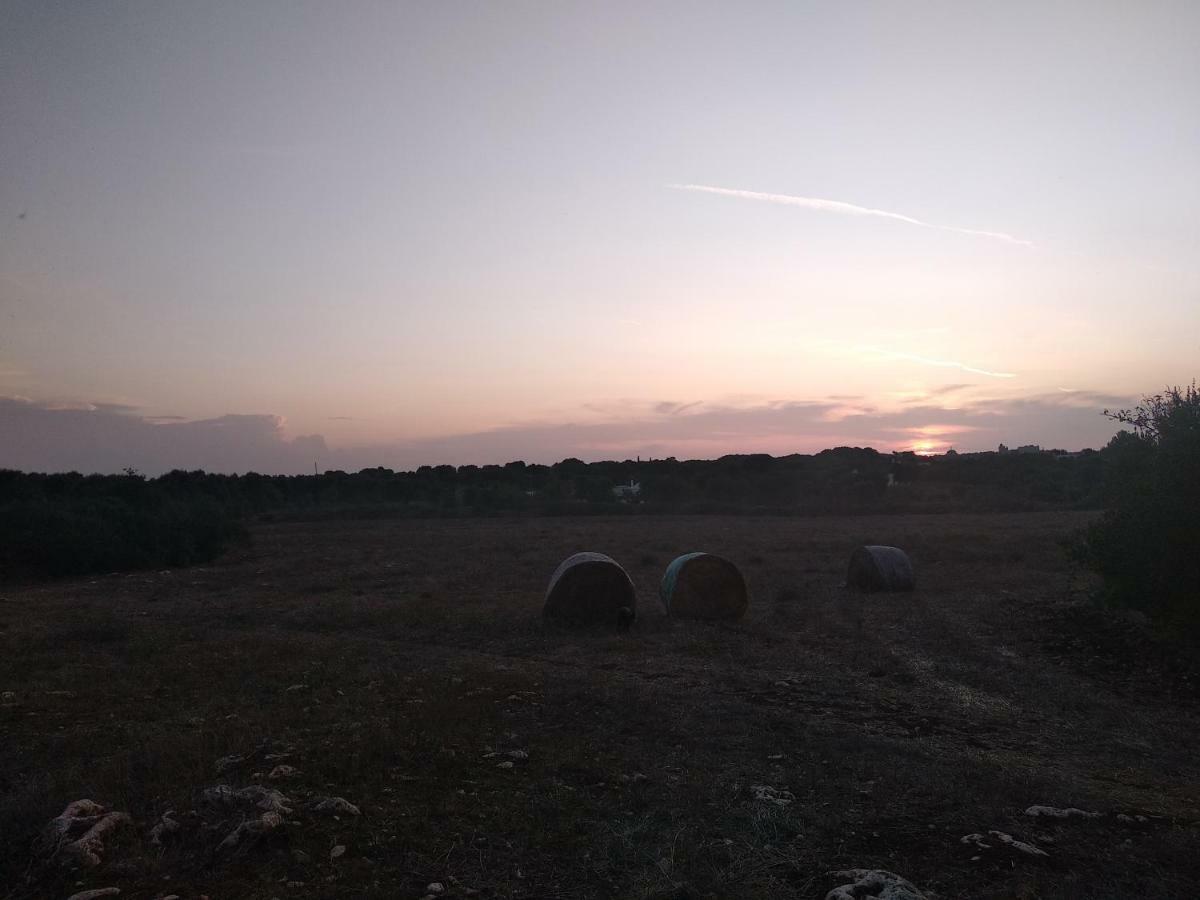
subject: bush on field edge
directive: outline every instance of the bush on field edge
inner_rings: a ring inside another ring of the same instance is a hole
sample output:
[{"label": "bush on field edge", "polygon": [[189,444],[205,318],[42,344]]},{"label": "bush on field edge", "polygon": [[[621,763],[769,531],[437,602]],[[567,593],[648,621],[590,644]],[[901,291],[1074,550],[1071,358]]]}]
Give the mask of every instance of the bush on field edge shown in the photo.
[{"label": "bush on field edge", "polygon": [[1164,393],[1144,398],[1142,404],[1132,410],[1104,411],[1106,415],[1133,428],[1117,434],[1104,450],[1106,510],[1075,545],[1074,555],[1103,578],[1103,599],[1109,604],[1139,610],[1175,629],[1195,635],[1200,633],[1200,395],[1194,381],[1189,387],[1167,389]]}]

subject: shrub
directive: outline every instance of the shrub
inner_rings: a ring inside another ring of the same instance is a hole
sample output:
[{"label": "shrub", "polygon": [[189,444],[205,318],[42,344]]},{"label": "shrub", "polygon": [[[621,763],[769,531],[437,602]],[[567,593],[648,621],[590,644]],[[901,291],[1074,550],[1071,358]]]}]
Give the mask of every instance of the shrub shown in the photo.
[{"label": "shrub", "polygon": [[1106,510],[1086,534],[1078,552],[1086,563],[1103,578],[1105,599],[1111,603],[1136,609],[1192,631],[1200,624],[1200,395],[1195,383],[1182,389],[1174,388],[1145,399],[1135,410],[1105,411],[1106,415],[1133,428],[1116,435],[1101,454],[1105,467]]},{"label": "shrub", "polygon": [[18,574],[60,576],[164,566],[183,566],[212,560],[233,540],[244,532],[234,514],[209,498],[195,497],[185,500],[161,497],[137,502],[113,496],[14,501],[0,506],[0,567]]}]

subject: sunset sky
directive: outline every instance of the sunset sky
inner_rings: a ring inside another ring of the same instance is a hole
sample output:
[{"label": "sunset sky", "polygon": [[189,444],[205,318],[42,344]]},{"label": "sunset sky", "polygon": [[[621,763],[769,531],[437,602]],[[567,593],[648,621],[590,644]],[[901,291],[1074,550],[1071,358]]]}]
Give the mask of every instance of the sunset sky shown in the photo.
[{"label": "sunset sky", "polygon": [[0,468],[281,471],[427,464],[808,452],[843,444],[929,451],[1030,443],[1071,449],[1103,445],[1116,429],[1099,412],[1200,375],[1200,3],[559,3],[35,2],[0,5]]}]

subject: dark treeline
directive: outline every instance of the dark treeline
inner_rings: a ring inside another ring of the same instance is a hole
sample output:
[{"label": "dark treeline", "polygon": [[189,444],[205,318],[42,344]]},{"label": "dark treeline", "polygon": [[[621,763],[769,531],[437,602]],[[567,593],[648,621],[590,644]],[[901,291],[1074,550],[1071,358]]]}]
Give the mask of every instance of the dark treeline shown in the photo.
[{"label": "dark treeline", "polygon": [[251,518],[319,518],[323,517],[713,513],[806,514],[1022,510],[1096,507],[1101,500],[1102,455],[1091,451],[1071,455],[1053,452],[968,454],[922,457],[857,448],[839,448],[812,455],[733,455],[714,460],[635,460],[586,463],[573,458],[551,465],[424,466],[408,473],[379,468],[306,476],[230,475],[177,471],[149,479],[131,470],[122,475],[36,474],[0,470],[0,565],[10,574],[67,574],[166,565],[184,565],[209,559],[244,532],[242,523]]}]

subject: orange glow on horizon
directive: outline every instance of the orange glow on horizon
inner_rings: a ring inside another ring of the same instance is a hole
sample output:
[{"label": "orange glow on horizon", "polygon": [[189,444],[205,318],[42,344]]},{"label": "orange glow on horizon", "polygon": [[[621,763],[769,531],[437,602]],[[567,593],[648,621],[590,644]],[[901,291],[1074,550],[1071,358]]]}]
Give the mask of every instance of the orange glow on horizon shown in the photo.
[{"label": "orange glow on horizon", "polygon": [[928,456],[937,455],[946,446],[945,442],[937,442],[930,440],[920,440],[913,443],[910,449],[920,456]]}]

